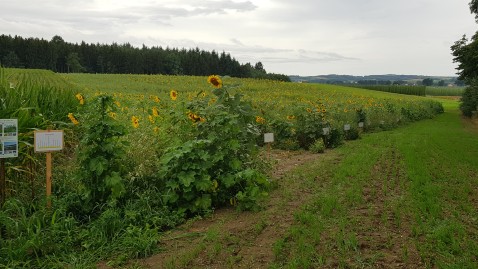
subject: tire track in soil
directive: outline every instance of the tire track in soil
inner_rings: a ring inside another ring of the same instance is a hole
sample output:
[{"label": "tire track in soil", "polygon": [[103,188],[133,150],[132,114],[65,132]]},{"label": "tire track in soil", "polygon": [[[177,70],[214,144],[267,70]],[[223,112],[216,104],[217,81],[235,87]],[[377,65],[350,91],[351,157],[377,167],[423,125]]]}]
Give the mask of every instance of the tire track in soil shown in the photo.
[{"label": "tire track in soil", "polygon": [[[217,210],[210,216],[182,226],[171,232],[161,240],[161,247],[163,251],[153,256],[136,262],[147,268],[265,268],[274,260],[273,245],[277,239],[281,238],[294,221],[293,213],[301,207],[311,195],[310,191],[302,187],[299,180],[288,179],[287,174],[296,167],[319,158],[320,155],[304,151],[294,152],[273,150],[270,157],[278,162],[271,172],[272,180],[278,182],[278,188],[271,192],[264,210],[259,212],[238,212],[233,208],[225,208]],[[285,198],[282,192],[285,187],[290,193]]]},{"label": "tire track in soil", "polygon": [[357,219],[360,225],[357,229],[357,236],[359,243],[359,250],[362,257],[367,263],[375,268],[423,268],[424,266],[418,251],[415,246],[410,220],[411,216],[408,215],[404,204],[400,202],[405,187],[404,170],[400,155],[397,149],[391,148],[378,160],[372,169],[370,185],[364,187],[363,192],[365,202],[364,206],[356,210],[356,214],[352,217]]}]

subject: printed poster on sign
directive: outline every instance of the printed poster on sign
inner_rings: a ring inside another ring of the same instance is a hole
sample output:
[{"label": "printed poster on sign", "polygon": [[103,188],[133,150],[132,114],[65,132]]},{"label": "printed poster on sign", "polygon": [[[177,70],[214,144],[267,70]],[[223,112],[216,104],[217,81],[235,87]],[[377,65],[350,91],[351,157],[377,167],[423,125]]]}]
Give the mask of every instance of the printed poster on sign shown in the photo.
[{"label": "printed poster on sign", "polygon": [[44,152],[59,151],[63,149],[64,142],[63,135],[63,130],[39,130],[34,132],[34,148],[35,152]]},{"label": "printed poster on sign", "polygon": [[0,158],[7,158],[18,157],[18,119],[0,119]]}]

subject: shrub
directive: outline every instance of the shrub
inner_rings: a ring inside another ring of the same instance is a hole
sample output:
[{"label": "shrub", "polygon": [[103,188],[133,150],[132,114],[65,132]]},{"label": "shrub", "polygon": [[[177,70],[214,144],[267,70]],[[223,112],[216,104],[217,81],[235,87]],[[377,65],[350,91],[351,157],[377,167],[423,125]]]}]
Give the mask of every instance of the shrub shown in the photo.
[{"label": "shrub", "polygon": [[78,180],[83,184],[82,204],[81,206],[82,214],[97,213],[104,204],[109,201],[113,201],[121,197],[125,192],[124,182],[122,169],[125,143],[119,139],[125,134],[125,128],[108,115],[109,112],[113,112],[115,109],[111,96],[102,96],[96,98],[90,111],[86,113],[84,118],[80,119],[83,123],[84,135],[80,143],[78,157],[79,163]]},{"label": "shrub", "polygon": [[311,146],[309,149],[311,152],[318,153],[324,153],[325,149],[325,145],[323,140],[321,139],[317,139]]},{"label": "shrub", "polygon": [[190,111],[188,115],[191,121],[187,123],[195,127],[192,130],[194,138],[185,142],[181,145],[168,148],[161,157],[160,162],[159,181],[164,183],[164,196],[163,201],[168,205],[182,212],[193,213],[201,213],[209,210],[213,207],[224,205],[228,202],[242,209],[255,209],[258,199],[266,194],[265,190],[269,184],[264,175],[252,168],[257,154],[256,138],[259,134],[258,129],[254,125],[255,118],[250,104],[242,100],[242,96],[238,94],[231,96],[227,90],[219,87],[213,91],[217,98],[216,102],[211,104],[204,100],[196,100],[186,104]]},{"label": "shrub", "polygon": [[473,115],[473,111],[478,111],[478,85],[476,84],[472,84],[474,85],[468,87],[464,90],[463,95],[460,101],[460,111],[461,109],[463,115],[467,117],[471,117]]}]

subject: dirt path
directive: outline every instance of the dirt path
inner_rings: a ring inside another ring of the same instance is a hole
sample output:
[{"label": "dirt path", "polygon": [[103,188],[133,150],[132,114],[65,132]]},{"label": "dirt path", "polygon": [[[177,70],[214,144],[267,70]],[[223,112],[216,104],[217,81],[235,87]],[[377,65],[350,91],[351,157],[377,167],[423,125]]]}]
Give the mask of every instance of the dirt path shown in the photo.
[{"label": "dirt path", "polygon": [[295,152],[278,151],[273,150],[270,157],[276,163],[271,172],[272,179],[277,182],[278,187],[271,193],[264,210],[257,212],[243,212],[239,213],[233,208],[219,209],[210,216],[190,222],[166,234],[161,241],[162,251],[158,254],[143,260],[135,262],[145,268],[265,268],[274,259],[273,246],[276,240],[282,237],[295,220],[293,214],[311,196],[304,187],[285,176],[289,171],[302,164],[318,159],[320,155],[303,151]]}]

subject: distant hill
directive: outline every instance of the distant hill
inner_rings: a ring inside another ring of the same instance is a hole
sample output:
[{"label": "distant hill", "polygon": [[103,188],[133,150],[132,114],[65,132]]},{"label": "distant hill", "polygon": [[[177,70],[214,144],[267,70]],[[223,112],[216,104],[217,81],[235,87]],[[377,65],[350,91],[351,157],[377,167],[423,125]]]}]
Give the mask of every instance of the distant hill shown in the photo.
[{"label": "distant hill", "polygon": [[451,84],[455,84],[457,80],[457,76],[435,76],[413,75],[400,75],[392,74],[359,76],[330,74],[328,75],[306,76],[289,76],[292,82],[298,82],[318,83],[331,84],[356,84],[354,83],[363,84],[392,84],[394,83],[403,85],[404,84],[412,85],[415,84],[421,84],[422,81],[427,78],[431,78],[436,83],[442,80],[444,81],[446,85]]}]

